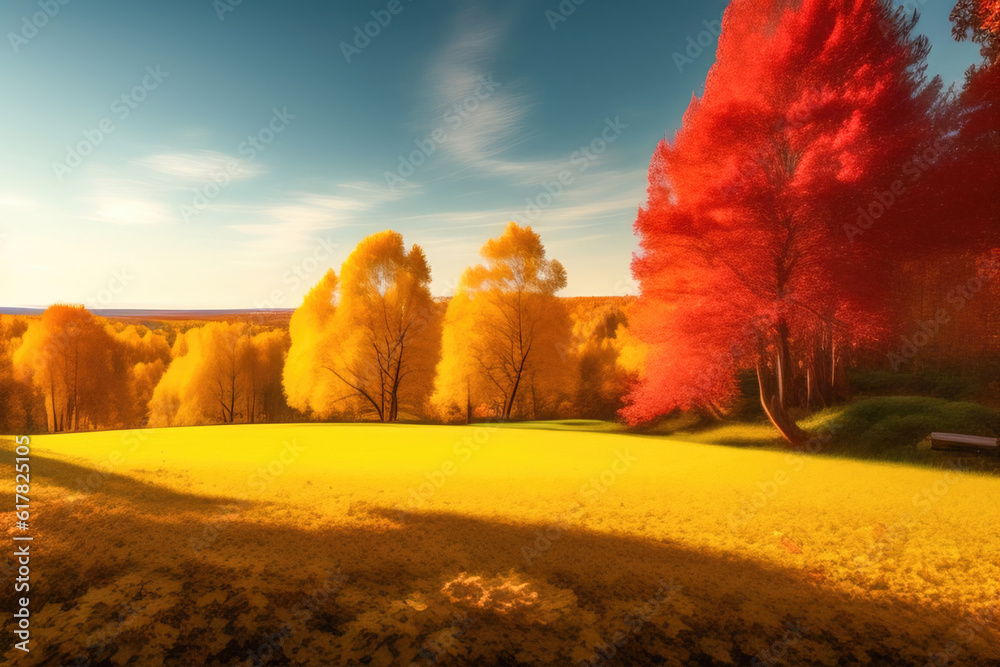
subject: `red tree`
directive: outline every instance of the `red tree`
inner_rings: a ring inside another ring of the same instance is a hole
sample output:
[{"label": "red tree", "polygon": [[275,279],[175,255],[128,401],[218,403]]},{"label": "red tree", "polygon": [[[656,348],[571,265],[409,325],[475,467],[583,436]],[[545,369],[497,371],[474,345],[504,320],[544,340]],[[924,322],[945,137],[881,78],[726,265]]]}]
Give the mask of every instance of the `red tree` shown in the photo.
[{"label": "red tree", "polygon": [[710,70],[703,98],[693,99],[673,143],[661,142],[651,161],[647,204],[634,224],[643,249],[632,264],[642,291],[631,322],[638,337],[650,346],[645,376],[633,390],[623,414],[632,423],[649,420],[677,408],[723,409],[737,392],[735,373],[742,368],[756,369],[763,408],[784,437],[793,444],[805,437],[788,412],[796,402],[833,394],[844,343],[883,335],[886,326],[886,258],[928,238],[905,211],[904,170],[934,138],[934,106],[940,95],[940,81],[924,81],[927,40],[911,35],[916,19],[894,10],[889,0],[733,0],[726,12],[715,66]]},{"label": "red tree", "polygon": [[[943,166],[941,175],[956,190],[949,213],[953,220],[959,214],[966,218],[964,226],[979,230],[985,228],[997,233],[1000,213],[1000,0],[960,0],[952,11],[953,35],[958,40],[970,39],[981,46],[982,63],[975,65],[968,70],[964,87],[955,104],[956,142],[952,163]],[[994,245],[1000,239],[992,238]]]}]

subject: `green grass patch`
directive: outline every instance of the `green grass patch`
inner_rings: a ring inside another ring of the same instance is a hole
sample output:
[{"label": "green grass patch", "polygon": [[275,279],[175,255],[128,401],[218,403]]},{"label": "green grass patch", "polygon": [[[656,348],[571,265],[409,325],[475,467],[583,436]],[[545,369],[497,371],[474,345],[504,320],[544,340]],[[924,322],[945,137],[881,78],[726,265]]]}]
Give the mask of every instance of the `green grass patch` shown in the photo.
[{"label": "green grass patch", "polygon": [[497,426],[506,429],[526,429],[539,430],[617,433],[624,432],[627,427],[617,422],[583,419],[569,419],[565,420],[533,421],[498,423]]}]

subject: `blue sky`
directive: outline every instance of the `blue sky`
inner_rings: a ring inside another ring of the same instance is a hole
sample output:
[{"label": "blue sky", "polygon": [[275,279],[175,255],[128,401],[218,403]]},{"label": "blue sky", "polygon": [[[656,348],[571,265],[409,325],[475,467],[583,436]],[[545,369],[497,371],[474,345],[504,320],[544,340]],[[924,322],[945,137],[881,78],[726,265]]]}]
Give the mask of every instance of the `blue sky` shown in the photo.
[{"label": "blue sky", "polygon": [[[635,291],[627,270],[635,242],[630,226],[644,197],[647,162],[657,142],[677,129],[684,111],[714,60],[714,38],[701,34],[706,51],[679,69],[674,57],[717,20],[727,2],[587,0],[560,14],[560,1],[390,0],[345,3],[239,0],[7,0],[0,11],[0,81],[5,99],[0,116],[0,306],[33,306],[75,301],[93,307],[223,308],[294,307],[328,267],[338,267],[361,237],[391,227],[424,248],[432,265],[434,294],[449,294],[464,267],[478,260],[478,248],[512,219],[531,224],[570,274],[567,295],[614,295]],[[950,40],[950,0],[924,0],[918,29],[932,39],[931,72],[953,82],[978,58],[976,47]]]}]

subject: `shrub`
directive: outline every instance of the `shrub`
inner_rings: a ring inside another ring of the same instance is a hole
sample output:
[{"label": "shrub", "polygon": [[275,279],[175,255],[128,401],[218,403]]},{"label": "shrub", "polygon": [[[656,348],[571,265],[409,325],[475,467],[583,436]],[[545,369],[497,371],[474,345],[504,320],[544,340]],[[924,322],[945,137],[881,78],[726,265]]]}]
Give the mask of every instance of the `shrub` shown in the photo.
[{"label": "shrub", "polygon": [[870,453],[902,448],[912,448],[932,432],[952,432],[984,436],[1000,436],[1000,412],[988,407],[972,403],[948,401],[943,399],[917,396],[884,396],[859,400],[831,413],[830,424],[836,426],[835,447],[842,450],[859,449]]},{"label": "shrub", "polygon": [[917,373],[897,373],[886,371],[856,371],[849,371],[849,378],[851,386],[857,393],[872,396],[901,395],[913,395],[928,396],[955,400],[972,398],[982,391],[985,384],[981,379],[967,375],[959,375],[942,372],[924,371]]}]

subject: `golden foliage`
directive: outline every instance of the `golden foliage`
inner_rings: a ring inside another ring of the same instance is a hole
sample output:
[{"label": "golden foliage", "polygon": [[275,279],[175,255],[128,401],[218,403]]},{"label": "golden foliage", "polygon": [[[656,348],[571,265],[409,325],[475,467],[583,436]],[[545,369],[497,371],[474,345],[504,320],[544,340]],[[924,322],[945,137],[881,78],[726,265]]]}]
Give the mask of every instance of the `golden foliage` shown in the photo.
[{"label": "golden foliage", "polygon": [[334,301],[336,297],[337,277],[334,271],[330,268],[321,280],[305,297],[303,303],[293,314],[289,326],[291,344],[283,372],[283,385],[289,406],[303,413],[312,412],[321,416],[328,416],[332,413],[336,398],[333,394],[331,383],[324,382],[321,366],[316,361],[327,343],[326,339],[335,311]]},{"label": "golden foliage", "polygon": [[634,356],[635,344],[627,335],[627,311],[634,299],[609,297],[566,298],[572,324],[572,338],[569,350],[578,373],[578,379],[573,416],[613,420],[617,418],[617,412],[623,406],[622,398],[638,374],[628,365]]},{"label": "golden foliage", "polygon": [[365,237],[343,264],[339,282],[331,269],[309,294],[291,320],[292,347],[284,373],[284,385],[291,406],[323,417],[344,416],[389,422],[421,413],[431,386],[440,343],[440,312],[429,292],[430,270],[421,247],[415,245],[407,252],[401,234],[388,230]]},{"label": "golden foliage", "polygon": [[15,372],[13,357],[15,352],[21,344],[21,338],[29,326],[26,318],[18,316],[0,315],[0,433],[33,433],[45,429],[46,418],[43,394],[27,379],[19,378]]},{"label": "golden foliage", "polygon": [[120,427],[132,424],[128,369],[123,347],[98,319],[81,306],[56,305],[47,309],[40,318],[31,320],[13,357],[14,370],[22,380],[30,380],[45,397],[50,431],[60,431],[102,427]]},{"label": "golden foliage", "polygon": [[486,263],[470,267],[464,272],[455,295],[448,303],[444,324],[441,361],[438,366],[432,404],[439,415],[450,421],[466,419],[481,405],[497,418],[509,419],[515,416],[537,419],[554,413],[564,398],[572,396],[573,374],[569,355],[570,323],[565,307],[554,294],[566,286],[566,273],[559,261],[547,259],[540,237],[529,227],[522,228],[512,221],[500,237],[487,241],[480,252]]},{"label": "golden foliage", "polygon": [[[248,323],[213,322],[178,335],[172,350],[173,359],[156,386],[149,403],[149,426],[184,426],[201,424],[270,421],[280,416],[284,401],[280,386],[280,375],[288,345],[288,335],[282,331],[258,331]],[[143,366],[139,371],[147,375],[156,373],[159,368]]]}]

